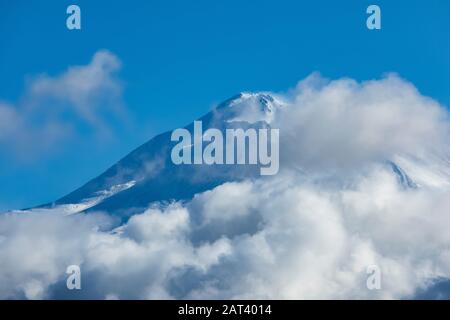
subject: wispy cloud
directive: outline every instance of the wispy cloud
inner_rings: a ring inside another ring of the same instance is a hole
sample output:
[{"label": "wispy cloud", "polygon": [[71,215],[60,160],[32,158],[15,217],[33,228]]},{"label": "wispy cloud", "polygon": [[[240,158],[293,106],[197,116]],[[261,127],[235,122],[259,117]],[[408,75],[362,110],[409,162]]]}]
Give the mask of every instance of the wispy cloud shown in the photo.
[{"label": "wispy cloud", "polygon": [[54,76],[43,74],[32,77],[28,79],[24,93],[17,103],[0,102],[0,147],[7,153],[13,153],[23,158],[39,156],[66,140],[88,132],[92,136],[97,137],[112,134],[110,127],[115,122],[126,120],[126,113],[123,107],[122,94],[122,82],[116,77],[121,65],[119,59],[113,54],[103,49],[95,54],[89,64],[80,66],[72,66],[62,73]]}]

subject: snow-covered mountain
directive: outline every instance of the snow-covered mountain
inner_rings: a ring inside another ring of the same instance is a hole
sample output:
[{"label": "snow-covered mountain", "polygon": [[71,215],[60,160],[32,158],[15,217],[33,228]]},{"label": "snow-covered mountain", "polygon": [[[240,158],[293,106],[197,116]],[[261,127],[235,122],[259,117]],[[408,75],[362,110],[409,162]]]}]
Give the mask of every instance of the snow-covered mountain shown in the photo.
[{"label": "snow-covered mountain", "polygon": [[[41,206],[33,211],[53,209],[55,207],[68,214],[92,211],[104,211],[120,217],[125,220],[134,214],[140,212],[153,202],[164,202],[189,200],[196,194],[212,189],[226,182],[259,177],[259,165],[230,166],[226,165],[174,165],[170,156],[171,150],[176,143],[171,141],[171,130],[156,136],[133,151],[97,177],[91,180],[81,187],[51,204]],[[204,130],[211,128],[217,128],[223,132],[228,128],[269,128],[277,112],[289,106],[285,101],[267,93],[241,93],[224,102],[201,118]],[[399,184],[405,188],[417,188],[422,184],[438,186],[450,185],[450,165],[442,159],[414,159],[399,155],[394,159],[385,159],[384,164],[397,178]],[[193,122],[185,127],[193,133]]]},{"label": "snow-covered mountain", "polygon": [[[180,166],[173,164],[170,156],[171,150],[176,143],[171,141],[171,130],[153,138],[129,154],[100,175],[73,192],[52,203],[39,207],[44,210],[55,206],[66,208],[70,212],[79,212],[88,210],[100,210],[126,218],[148,206],[152,202],[190,199],[194,194],[208,190],[228,181],[238,181],[259,175],[259,165],[232,166],[228,165],[184,165]],[[265,93],[242,93],[224,102],[207,114],[199,119],[203,124],[204,132],[209,128],[217,128],[223,132],[228,128],[265,128],[270,126],[271,121],[278,109],[284,107],[284,103]],[[193,132],[193,122],[185,127],[188,131]]]}]

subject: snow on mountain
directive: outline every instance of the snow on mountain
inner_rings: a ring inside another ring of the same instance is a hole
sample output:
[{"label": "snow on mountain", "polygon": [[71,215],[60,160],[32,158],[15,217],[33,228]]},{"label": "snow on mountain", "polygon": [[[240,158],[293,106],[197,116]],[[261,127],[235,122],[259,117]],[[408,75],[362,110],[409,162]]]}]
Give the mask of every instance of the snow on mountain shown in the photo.
[{"label": "snow on mountain", "polygon": [[222,108],[221,113],[223,119],[227,122],[240,122],[255,123],[261,121],[271,124],[278,109],[286,106],[286,103],[278,98],[266,93],[245,93],[242,93],[236,98]]},{"label": "snow on mountain", "polygon": [[[194,194],[211,189],[227,181],[237,181],[250,177],[255,177],[259,175],[258,165],[235,166],[219,165],[213,167],[206,165],[191,165],[177,166],[172,163],[170,156],[170,152],[175,143],[170,140],[171,132],[166,132],[155,137],[129,154],[98,177],[90,181],[80,188],[56,201],[55,205],[66,206],[77,204],[77,208],[85,208],[82,210],[101,210],[127,217],[147,206],[150,202],[190,199]],[[204,131],[208,128],[217,128],[222,131],[228,128],[259,128],[268,126],[276,109],[282,107],[282,103],[267,94],[256,94],[242,93],[223,103],[200,119],[203,123]],[[101,199],[97,195],[104,190],[109,190],[119,185],[126,185],[130,181],[134,181],[133,185]],[[193,124],[184,127],[192,133]],[[87,205],[84,199],[97,199]]]},{"label": "snow on mountain", "polygon": [[[48,210],[55,206],[70,214],[85,211],[103,211],[122,217],[125,221],[130,216],[140,211],[153,202],[166,202],[192,199],[194,195],[213,188],[230,181],[238,181],[259,176],[258,165],[233,166],[219,165],[212,166],[204,165],[190,165],[176,166],[171,161],[170,152],[175,143],[170,140],[171,132],[165,132],[153,138],[122,159],[99,176],[93,179],[80,188],[51,204],[43,206],[36,210]],[[290,107],[286,101],[269,93],[252,93],[244,92],[224,102],[200,119],[203,123],[204,130],[215,127],[222,131],[228,128],[257,128],[270,127],[278,111]],[[425,160],[398,154],[394,159],[387,159],[385,165],[397,178],[400,185],[406,188],[416,188],[423,185],[439,187],[450,184],[450,164],[444,160],[439,158]],[[184,128],[193,131],[193,122]]]},{"label": "snow on mountain", "polygon": [[130,181],[123,184],[113,185],[107,190],[102,190],[95,192],[93,196],[82,200],[78,203],[57,204],[53,203],[51,206],[44,206],[31,209],[27,210],[14,210],[15,213],[26,212],[42,213],[57,212],[64,215],[69,215],[81,212],[95,206],[110,197],[134,186],[137,181]]}]

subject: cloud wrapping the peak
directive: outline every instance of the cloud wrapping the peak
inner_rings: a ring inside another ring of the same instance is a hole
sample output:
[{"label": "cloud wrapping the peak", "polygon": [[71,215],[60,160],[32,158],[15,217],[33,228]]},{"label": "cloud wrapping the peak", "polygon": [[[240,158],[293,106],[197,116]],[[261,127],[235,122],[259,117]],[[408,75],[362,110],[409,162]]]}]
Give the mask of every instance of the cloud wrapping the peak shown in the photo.
[{"label": "cloud wrapping the peak", "polygon": [[281,146],[280,151],[288,162],[312,169],[328,169],[335,168],[342,169],[360,165],[367,162],[387,160],[398,154],[414,154],[419,155],[429,152],[448,152],[449,130],[449,116],[447,111],[435,101],[430,98],[422,96],[412,84],[393,74],[381,79],[359,83],[352,79],[347,78],[330,81],[314,74],[300,82],[285,98],[289,100],[289,107],[281,109],[278,113],[274,125],[280,128]]}]

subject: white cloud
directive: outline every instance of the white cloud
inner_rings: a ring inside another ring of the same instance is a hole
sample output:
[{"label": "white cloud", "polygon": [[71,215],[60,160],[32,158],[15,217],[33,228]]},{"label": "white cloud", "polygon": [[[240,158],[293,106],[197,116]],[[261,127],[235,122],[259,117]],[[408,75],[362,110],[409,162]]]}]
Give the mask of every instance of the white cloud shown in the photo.
[{"label": "white cloud", "polygon": [[91,136],[102,136],[111,135],[110,125],[115,121],[121,122],[127,116],[122,104],[122,84],[116,76],[121,64],[118,58],[108,51],[102,50],[96,53],[88,65],[69,67],[66,71],[58,75],[52,76],[44,74],[28,79],[24,94],[16,104],[0,102],[0,147],[5,151],[14,153],[24,158],[45,153],[50,148],[70,137],[80,136],[87,127],[92,132]]},{"label": "white cloud", "polygon": [[[60,102],[66,102],[67,106],[63,105],[61,109],[66,107],[76,112],[78,116],[87,121],[94,124],[98,121],[98,109],[106,106],[105,103],[109,103],[108,109],[115,107],[122,94],[122,85],[119,80],[115,77],[115,73],[120,69],[121,64],[118,58],[108,51],[103,50],[95,53],[90,63],[85,66],[76,66],[68,68],[63,74],[53,77],[46,75],[42,75],[38,76],[31,81],[28,88],[29,102],[32,107],[36,104],[36,100],[51,101],[53,99]],[[65,110],[55,110],[50,106],[46,106],[56,113],[61,113]]]},{"label": "white cloud", "polygon": [[187,266],[200,270],[206,270],[213,264],[218,263],[220,256],[230,251],[228,240],[224,239],[194,247],[188,238],[190,228],[188,210],[177,205],[171,205],[163,211],[153,208],[131,218],[128,223],[112,233],[100,231],[111,228],[114,220],[104,215],[77,215],[67,216],[55,209],[45,213],[9,213],[0,216],[0,291],[0,298],[18,298],[39,299],[53,297],[52,286],[58,283],[65,288],[66,267],[75,264],[81,266],[83,295],[100,298],[120,297],[151,298],[167,298],[171,296],[167,289],[170,273]]},{"label": "white cloud", "polygon": [[[225,184],[220,187],[221,192],[207,191],[196,196],[192,204],[195,211],[201,214],[206,223],[216,220],[223,221],[232,221],[239,217],[248,215],[252,209],[256,207],[258,199],[251,194],[250,192],[253,187],[252,183],[248,182],[242,183],[229,183]],[[228,194],[226,199],[221,196],[222,193]],[[231,201],[234,206],[229,206]]]},{"label": "white cloud", "polygon": [[[80,264],[83,278],[82,297],[99,298],[392,298],[409,297],[434,279],[450,276],[450,238],[446,230],[450,227],[448,189],[440,192],[425,188],[406,190],[399,185],[394,173],[386,165],[373,168],[354,188],[339,190],[332,187],[319,187],[313,183],[294,178],[295,186],[282,177],[273,180],[225,184],[197,197],[194,202],[202,201],[203,208],[221,208],[221,203],[228,201],[227,212],[242,210],[242,204],[235,201],[235,194],[230,185],[236,186],[243,197],[257,200],[253,208],[258,212],[258,229],[227,235],[220,226],[224,221],[205,217],[196,222],[194,217],[203,211],[191,211],[175,203],[162,210],[155,207],[131,218],[129,222],[112,233],[106,231],[113,220],[100,215],[60,216],[57,211],[47,214],[24,213],[0,216],[0,258],[1,298],[24,297],[31,298],[60,297],[62,292],[54,289],[65,285],[65,268],[71,264]],[[382,269],[382,291],[369,291],[365,286],[366,266],[377,264]],[[241,217],[235,215],[229,218],[232,223],[239,224]],[[63,290],[63,297],[71,297],[71,292]],[[210,233],[202,238],[204,231],[206,227]]]},{"label": "white cloud", "polygon": [[420,154],[424,152],[441,152],[444,147],[448,152],[449,131],[448,112],[435,101],[421,95],[413,85],[392,74],[383,79],[359,83],[351,79],[342,79],[331,81],[322,78],[316,73],[300,82],[290,95],[290,107],[281,109],[275,122],[281,129],[282,147],[280,151],[286,160],[308,169],[330,169],[336,167],[340,170],[363,164],[369,161],[388,160],[397,154]]}]

